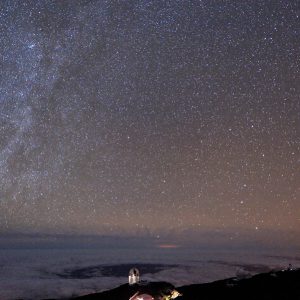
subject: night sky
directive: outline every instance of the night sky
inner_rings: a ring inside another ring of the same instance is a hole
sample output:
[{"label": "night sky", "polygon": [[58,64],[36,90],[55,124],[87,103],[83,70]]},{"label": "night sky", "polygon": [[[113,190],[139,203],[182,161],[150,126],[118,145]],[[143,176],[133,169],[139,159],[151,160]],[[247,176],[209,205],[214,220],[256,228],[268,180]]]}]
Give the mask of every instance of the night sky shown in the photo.
[{"label": "night sky", "polygon": [[300,231],[300,2],[295,0],[235,1],[167,1],[133,0],[129,1],[29,0],[23,1],[1,0],[0,8],[0,232],[34,232],[104,234],[134,234],[138,232],[182,231],[188,228],[198,229],[243,231]]}]

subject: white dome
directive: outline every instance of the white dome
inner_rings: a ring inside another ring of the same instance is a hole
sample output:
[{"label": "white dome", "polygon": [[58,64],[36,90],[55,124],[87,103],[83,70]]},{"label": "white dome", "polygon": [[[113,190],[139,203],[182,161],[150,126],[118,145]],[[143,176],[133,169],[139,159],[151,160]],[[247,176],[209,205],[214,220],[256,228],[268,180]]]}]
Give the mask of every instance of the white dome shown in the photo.
[{"label": "white dome", "polygon": [[136,268],[132,268],[129,272],[129,279],[128,277],[129,283],[130,285],[138,283],[140,280],[139,270]]}]

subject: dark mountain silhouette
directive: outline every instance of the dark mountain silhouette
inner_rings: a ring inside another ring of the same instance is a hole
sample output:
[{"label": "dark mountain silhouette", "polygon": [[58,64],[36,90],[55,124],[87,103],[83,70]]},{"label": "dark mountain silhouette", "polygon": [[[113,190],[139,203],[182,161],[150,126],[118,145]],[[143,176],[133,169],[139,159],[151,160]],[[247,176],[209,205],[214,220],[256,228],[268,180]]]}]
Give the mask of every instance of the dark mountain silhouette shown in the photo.
[{"label": "dark mountain silhouette", "polygon": [[247,300],[285,300],[300,299],[300,269],[296,270],[290,270],[265,273],[256,275],[250,278],[240,279],[234,278],[218,281],[212,283],[191,285],[182,287],[177,289],[184,295],[179,299],[183,300],[192,299],[212,300],[216,299]]}]

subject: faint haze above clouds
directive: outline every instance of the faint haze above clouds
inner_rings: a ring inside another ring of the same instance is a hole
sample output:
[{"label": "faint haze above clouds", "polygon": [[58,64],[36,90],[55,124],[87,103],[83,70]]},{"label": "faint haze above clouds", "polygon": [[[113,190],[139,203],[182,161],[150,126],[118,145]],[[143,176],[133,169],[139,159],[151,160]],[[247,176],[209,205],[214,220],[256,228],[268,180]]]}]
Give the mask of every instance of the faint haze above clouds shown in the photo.
[{"label": "faint haze above clouds", "polygon": [[281,251],[289,251],[295,254],[300,248],[300,239],[297,231],[284,232],[265,230],[258,233],[250,230],[246,230],[237,232],[233,230],[203,230],[201,231],[190,228],[179,232],[171,231],[147,232],[137,232],[136,234],[115,232],[110,235],[76,234],[67,234],[33,233],[29,234],[19,233],[10,233],[2,234],[0,238],[0,249],[47,249],[51,248],[58,249],[83,249],[87,248],[112,249],[172,249],[180,248],[187,249],[191,248],[203,250],[236,251],[268,251],[272,252]]}]

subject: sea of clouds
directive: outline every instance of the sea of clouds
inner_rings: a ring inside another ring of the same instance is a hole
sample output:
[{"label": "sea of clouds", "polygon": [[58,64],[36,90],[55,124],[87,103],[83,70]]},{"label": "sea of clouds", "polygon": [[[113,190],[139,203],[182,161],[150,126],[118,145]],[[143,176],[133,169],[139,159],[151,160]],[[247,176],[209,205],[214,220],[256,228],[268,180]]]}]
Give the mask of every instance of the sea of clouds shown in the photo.
[{"label": "sea of clouds", "polygon": [[70,240],[63,243],[49,243],[47,237],[47,243],[42,239],[37,243],[23,242],[19,238],[17,243],[8,239],[0,241],[0,300],[31,299],[40,299],[55,298],[60,299],[97,292],[115,287],[128,281],[126,276],[115,276],[111,274],[102,277],[100,273],[86,278],[64,276],[67,274],[83,268],[93,268],[101,266],[111,266],[127,264],[134,266],[138,264],[161,264],[166,265],[160,271],[141,274],[142,280],[157,281],[165,280],[172,283],[176,286],[180,286],[195,283],[209,282],[243,274],[253,274],[267,271],[287,268],[290,263],[295,267],[300,267],[300,259],[296,251],[282,250],[243,249],[239,248],[230,249],[197,247],[165,247],[161,248],[159,244],[155,246],[144,243],[143,247],[133,241],[125,243],[108,241],[94,244],[90,240],[77,241]]}]

